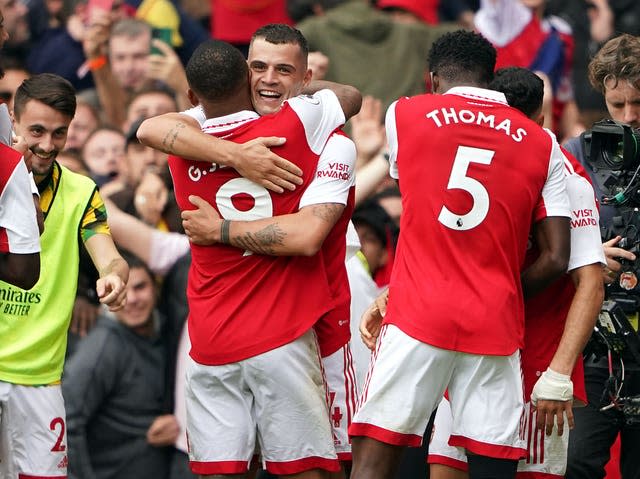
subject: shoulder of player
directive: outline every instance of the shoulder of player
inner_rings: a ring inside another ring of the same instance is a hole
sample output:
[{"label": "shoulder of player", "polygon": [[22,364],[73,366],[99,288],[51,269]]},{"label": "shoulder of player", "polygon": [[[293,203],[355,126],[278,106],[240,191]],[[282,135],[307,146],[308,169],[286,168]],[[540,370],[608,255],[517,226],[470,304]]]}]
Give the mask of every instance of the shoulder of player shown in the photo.
[{"label": "shoulder of player", "polygon": [[[22,160],[22,155],[18,152],[1,144],[4,148],[4,150],[0,149],[0,155],[1,159],[0,164],[0,191],[4,190],[4,185],[16,174],[20,175],[20,164]],[[27,171],[25,165],[24,172]]]},{"label": "shoulder of player", "polygon": [[355,151],[355,142],[340,129],[334,131],[327,141],[325,148],[334,147],[344,149],[349,149],[349,151],[352,147]]},{"label": "shoulder of player", "polygon": [[582,175],[574,171],[570,171],[566,167],[564,171],[566,179],[567,189],[571,196],[578,195],[581,197],[587,196],[590,200],[590,202],[594,201],[595,193],[590,181]]},{"label": "shoulder of player", "polygon": [[357,157],[356,145],[350,138],[343,134],[333,133],[325,145],[320,155],[317,167],[318,171],[325,169],[341,168],[340,172],[349,172],[350,175],[354,171]]},{"label": "shoulder of player", "polygon": [[287,104],[294,108],[301,106],[306,107],[315,107],[319,106],[323,103],[325,103],[331,99],[335,99],[337,102],[337,96],[331,89],[323,89],[311,94],[302,94],[285,100],[284,104]]},{"label": "shoulder of player", "polygon": [[22,159],[23,155],[16,150],[0,142],[0,157],[2,157],[2,168],[8,168],[13,169]]},{"label": "shoulder of player", "polygon": [[585,180],[591,185],[591,181],[586,171],[583,166],[580,162],[564,145],[560,145],[560,151],[562,152],[564,159],[564,165],[565,175],[569,176],[574,175]]}]

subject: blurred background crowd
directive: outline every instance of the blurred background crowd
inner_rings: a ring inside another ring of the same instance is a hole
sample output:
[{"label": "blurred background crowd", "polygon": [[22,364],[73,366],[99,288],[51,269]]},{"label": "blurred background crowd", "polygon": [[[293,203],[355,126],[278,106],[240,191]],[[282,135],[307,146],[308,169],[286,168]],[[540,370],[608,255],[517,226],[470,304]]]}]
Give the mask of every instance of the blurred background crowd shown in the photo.
[{"label": "blurred background crowd", "polygon": [[[173,194],[165,154],[140,144],[135,134],[143,118],[190,108],[184,66],[199,42],[211,37],[232,43],[246,54],[253,31],[268,23],[287,23],[300,28],[310,45],[309,65],[314,77],[354,85],[365,95],[361,112],[348,123],[347,130],[357,146],[356,210],[353,216],[361,251],[349,264],[354,319],[389,280],[401,212],[400,193],[388,174],[383,117],[388,105],[400,96],[429,92],[427,53],[432,43],[442,32],[463,28],[478,30],[498,48],[498,66],[522,66],[537,71],[545,81],[546,126],[552,128],[561,141],[574,137],[608,114],[601,95],[590,87],[586,71],[590,59],[606,41],[620,33],[640,34],[640,2],[633,0],[482,0],[173,0],[0,0],[5,30],[10,34],[1,57],[0,101],[11,105],[16,88],[31,75],[45,72],[56,73],[70,81],[77,90],[78,106],[64,150],[56,157],[60,163],[95,180],[107,204],[116,245],[136,253],[143,263],[127,258],[141,287],[132,300],[144,302],[144,314],[158,316],[155,339],[137,350],[147,389],[117,400],[108,396],[107,385],[124,378],[117,373],[118,361],[112,360],[113,369],[87,370],[86,361],[103,362],[108,354],[118,356],[119,346],[110,347],[106,331],[88,343],[82,339],[104,319],[94,289],[96,273],[87,257],[83,259],[71,330],[64,391],[68,409],[70,444],[83,434],[81,453],[104,449],[104,454],[91,460],[126,469],[126,457],[141,452],[131,447],[109,450],[92,427],[109,427],[109,417],[129,414],[141,420],[133,421],[145,446],[175,465],[161,469],[173,478],[188,477],[184,444],[179,439],[180,424],[174,423],[176,358],[186,316],[185,286],[188,263],[188,245]],[[369,352],[353,341],[360,380],[366,372]],[[157,248],[151,238],[160,231],[174,246]],[[96,422],[98,411],[108,417]],[[132,339],[118,336],[123,343]]]}]

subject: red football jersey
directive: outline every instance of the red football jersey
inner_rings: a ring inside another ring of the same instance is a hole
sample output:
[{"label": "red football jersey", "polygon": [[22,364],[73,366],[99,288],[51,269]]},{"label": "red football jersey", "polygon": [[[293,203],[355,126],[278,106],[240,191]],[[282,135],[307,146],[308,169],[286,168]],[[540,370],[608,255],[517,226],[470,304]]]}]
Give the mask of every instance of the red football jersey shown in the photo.
[{"label": "red football jersey", "polygon": [[[541,373],[547,369],[556,351],[564,330],[566,317],[572,303],[575,290],[571,277],[567,274],[537,295],[525,301],[525,345],[522,352],[522,364],[524,377],[525,397],[529,397],[533,388]],[[587,174],[580,163],[569,153],[564,150],[565,156],[565,174],[567,178],[567,189],[571,210],[571,254],[568,271],[595,263],[606,264],[601,242],[598,211],[594,192]],[[582,357],[580,356],[573,371],[572,378],[574,389],[574,397],[586,403]],[[525,267],[532,263],[538,256],[538,250],[533,243],[526,256]]]},{"label": "red football jersey", "polygon": [[[309,330],[318,319],[332,308],[332,299],[321,255],[280,257],[254,254],[234,247],[217,244],[212,246],[192,246],[192,260],[187,289],[189,304],[189,331],[192,347],[190,354],[199,363],[213,365],[235,362],[270,350],[292,341]],[[187,196],[197,195],[209,201],[223,218],[234,220],[250,220],[293,213],[298,210],[300,198],[314,175],[319,155],[330,134],[345,121],[335,94],[326,90],[311,97],[297,97],[286,102],[279,113],[258,118],[254,112],[245,112],[207,121],[203,131],[237,142],[244,142],[260,136],[278,136],[287,138],[287,143],[273,150],[298,165],[303,171],[304,185],[291,192],[276,194],[241,177],[234,169],[173,157],[168,158],[178,203],[182,210],[194,208]]]},{"label": "red football jersey", "polygon": [[385,322],[395,324],[410,336],[437,347],[475,354],[509,355],[523,346],[524,317],[520,271],[524,260],[531,222],[547,216],[569,216],[562,156],[557,145],[541,128],[518,111],[509,107],[502,93],[477,88],[457,87],[442,95],[424,95],[401,99],[390,106],[386,119],[392,175],[398,177],[403,207],[398,244],[390,286],[389,302]]},{"label": "red football jersey", "polygon": [[348,225],[355,206],[355,187],[354,175],[356,152],[354,143],[341,132],[336,132],[328,142],[322,154],[324,164],[326,168],[320,169],[316,172],[316,176],[337,177],[332,181],[353,185],[349,188],[347,200],[343,213],[325,239],[321,252],[326,270],[333,299],[333,307],[330,312],[323,316],[314,327],[317,336],[321,357],[327,357],[345,345],[351,339],[350,324],[350,314],[351,296],[345,261],[346,257],[346,238]]},{"label": "red football jersey", "polygon": [[40,251],[40,237],[31,187],[32,183],[26,166],[22,159],[22,154],[0,142],[0,253],[32,254]]},{"label": "red football jersey", "polygon": [[322,253],[333,298],[333,309],[319,320],[314,327],[317,335],[321,357],[327,357],[345,345],[351,339],[350,324],[350,316],[351,294],[345,263],[346,253],[346,231],[354,208],[355,198],[355,187],[351,187],[348,202],[342,215],[323,243]]}]

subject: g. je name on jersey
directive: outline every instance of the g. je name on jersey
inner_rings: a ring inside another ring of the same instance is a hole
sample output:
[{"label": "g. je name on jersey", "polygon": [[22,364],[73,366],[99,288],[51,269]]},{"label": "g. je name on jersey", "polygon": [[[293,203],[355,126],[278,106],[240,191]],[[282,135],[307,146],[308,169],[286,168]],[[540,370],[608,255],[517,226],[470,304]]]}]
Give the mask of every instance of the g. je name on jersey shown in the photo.
[{"label": "g. je name on jersey", "polygon": [[188,174],[190,179],[195,182],[199,181],[202,177],[214,172],[219,168],[225,168],[227,165],[218,165],[215,163],[203,163],[207,166],[202,166],[191,165],[188,169]]},{"label": "g. je name on jersey", "polygon": [[521,142],[528,132],[523,128],[518,128],[512,133],[511,119],[507,118],[500,120],[493,114],[488,114],[482,111],[475,112],[467,109],[445,108],[439,108],[431,111],[424,116],[429,119],[439,128],[446,126],[458,124],[474,124],[495,129],[502,132],[516,142]]}]

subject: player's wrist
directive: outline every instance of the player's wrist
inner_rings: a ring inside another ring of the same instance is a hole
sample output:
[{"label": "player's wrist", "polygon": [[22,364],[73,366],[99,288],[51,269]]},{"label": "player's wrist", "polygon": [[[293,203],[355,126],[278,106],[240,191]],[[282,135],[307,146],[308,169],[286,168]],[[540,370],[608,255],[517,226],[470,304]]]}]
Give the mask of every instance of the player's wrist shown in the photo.
[{"label": "player's wrist", "polygon": [[237,170],[240,163],[240,158],[242,157],[243,153],[242,145],[229,141],[224,140],[220,140],[221,147],[219,151],[218,158],[215,159],[215,163],[236,169]]},{"label": "player's wrist", "polygon": [[220,222],[219,235],[219,240],[218,240],[221,244],[230,245],[230,229],[231,221],[229,220],[224,219]]},{"label": "player's wrist", "polygon": [[557,372],[550,368],[549,366],[546,371],[543,373],[551,379],[559,381],[571,381],[571,376],[566,374]]},{"label": "player's wrist", "polygon": [[534,386],[531,396],[531,400],[535,404],[537,400],[569,401],[573,399],[573,384],[569,375],[559,373],[549,368],[542,374]]}]

